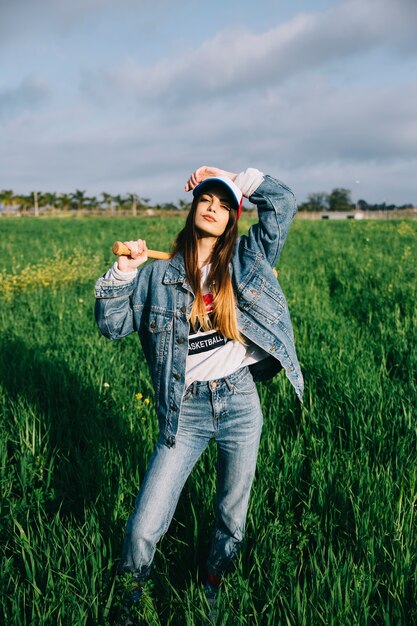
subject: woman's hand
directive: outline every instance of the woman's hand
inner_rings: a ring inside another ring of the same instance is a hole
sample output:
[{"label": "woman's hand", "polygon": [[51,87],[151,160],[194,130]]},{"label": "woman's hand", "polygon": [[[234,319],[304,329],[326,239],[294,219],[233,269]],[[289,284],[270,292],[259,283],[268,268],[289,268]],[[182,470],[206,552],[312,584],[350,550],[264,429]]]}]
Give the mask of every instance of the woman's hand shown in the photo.
[{"label": "woman's hand", "polygon": [[208,166],[202,166],[197,169],[193,172],[188,180],[185,185],[185,191],[190,191],[196,187],[200,183],[204,180],[208,178],[223,176],[227,176],[234,181],[238,174],[223,170],[219,168]]},{"label": "woman's hand", "polygon": [[118,263],[118,270],[125,272],[134,270],[147,261],[148,257],[148,249],[145,240],[140,239],[135,241],[128,241],[122,242],[130,249],[130,256],[124,256],[126,255],[119,256]]}]

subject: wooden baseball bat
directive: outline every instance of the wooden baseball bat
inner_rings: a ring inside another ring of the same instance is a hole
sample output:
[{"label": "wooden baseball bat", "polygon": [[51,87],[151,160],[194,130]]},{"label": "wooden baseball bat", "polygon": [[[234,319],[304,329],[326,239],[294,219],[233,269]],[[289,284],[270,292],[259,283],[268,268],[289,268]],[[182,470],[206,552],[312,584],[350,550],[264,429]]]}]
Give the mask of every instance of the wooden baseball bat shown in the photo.
[{"label": "wooden baseball bat", "polygon": [[[113,253],[118,256],[124,255],[128,256],[130,255],[130,251],[128,247],[120,241],[117,241],[113,244],[112,249]],[[155,259],[168,260],[171,258],[171,254],[165,252],[148,249],[148,258]],[[277,276],[277,270],[273,267],[273,272],[276,278]]]},{"label": "wooden baseball bat", "polygon": [[[112,251],[115,255],[119,256],[123,255],[130,256],[130,251],[128,247],[120,241],[116,241],[112,247]],[[154,250],[148,249],[148,258],[155,259],[169,260],[171,257],[170,253]]]}]

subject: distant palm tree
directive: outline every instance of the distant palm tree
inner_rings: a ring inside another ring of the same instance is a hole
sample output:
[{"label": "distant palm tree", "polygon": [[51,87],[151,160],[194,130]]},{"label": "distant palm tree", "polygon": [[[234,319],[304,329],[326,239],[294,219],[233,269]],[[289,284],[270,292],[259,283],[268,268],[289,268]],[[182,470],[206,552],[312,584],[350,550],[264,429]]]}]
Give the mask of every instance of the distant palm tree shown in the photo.
[{"label": "distant palm tree", "polygon": [[150,200],[150,198],[140,197],[139,198],[139,206],[143,208],[148,208]]},{"label": "distant palm tree", "polygon": [[138,197],[136,194],[128,193],[126,197],[126,203],[130,203],[131,204],[132,212],[132,216],[136,216],[137,215],[137,211]]},{"label": "distant palm tree", "polygon": [[98,203],[97,197],[95,196],[91,196],[86,198],[86,201],[85,205],[88,210],[92,211],[95,209],[97,209]]},{"label": "distant palm tree", "polygon": [[118,206],[120,210],[124,205],[126,201],[119,193],[118,195],[115,195],[114,194],[113,199],[117,209]]},{"label": "distant palm tree", "polygon": [[19,206],[19,210],[21,215],[28,214],[33,206],[33,199],[32,194],[26,195],[21,194],[23,195],[16,196]]},{"label": "distant palm tree", "polygon": [[75,192],[70,194],[72,208],[74,208],[80,210],[83,208],[86,202],[86,191],[84,190],[79,190],[77,188]]},{"label": "distant palm tree", "polygon": [[0,192],[0,201],[6,209],[6,210],[10,210],[12,206],[16,206],[17,202],[16,201],[16,197],[11,189],[5,189],[1,191]]},{"label": "distant palm tree", "polygon": [[50,208],[52,209],[52,213],[54,214],[56,210],[58,201],[58,194],[54,192],[45,192],[42,196],[41,202],[43,207],[44,205],[46,208]]},{"label": "distant palm tree", "polygon": [[189,210],[191,207],[191,202],[187,202],[187,201],[183,199],[179,199],[178,202],[178,206],[179,210],[183,211],[184,210]]},{"label": "distant palm tree", "polygon": [[61,193],[58,198],[57,201],[57,208],[64,211],[69,209],[71,205],[71,198],[70,194],[65,193]]},{"label": "distant palm tree", "polygon": [[105,208],[110,208],[110,211],[112,215],[114,212],[113,197],[111,194],[104,192],[101,193],[103,200],[99,203]]}]

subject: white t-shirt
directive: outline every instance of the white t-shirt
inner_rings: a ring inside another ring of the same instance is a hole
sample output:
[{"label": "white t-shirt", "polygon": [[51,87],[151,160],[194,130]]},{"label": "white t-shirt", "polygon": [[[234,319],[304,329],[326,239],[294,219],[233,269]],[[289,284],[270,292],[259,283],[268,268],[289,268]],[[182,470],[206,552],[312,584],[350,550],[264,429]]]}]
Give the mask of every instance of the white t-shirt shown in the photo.
[{"label": "white t-shirt", "polygon": [[[235,340],[231,340],[224,337],[216,330],[190,332],[188,342],[188,353],[186,362],[185,385],[186,389],[193,381],[210,380],[226,377],[242,367],[261,361],[270,355],[247,339],[245,345]],[[206,265],[201,269],[202,281],[202,293],[208,314],[213,310],[213,296],[209,288],[207,280],[211,265]]]}]

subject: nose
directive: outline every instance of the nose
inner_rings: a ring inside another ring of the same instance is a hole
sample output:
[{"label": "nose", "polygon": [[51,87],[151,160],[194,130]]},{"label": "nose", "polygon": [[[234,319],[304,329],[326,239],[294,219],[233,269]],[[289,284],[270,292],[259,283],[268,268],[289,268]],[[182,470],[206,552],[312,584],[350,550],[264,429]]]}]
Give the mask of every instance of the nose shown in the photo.
[{"label": "nose", "polygon": [[218,207],[216,205],[216,198],[212,198],[210,203],[208,207],[209,210],[212,211],[216,212],[216,211]]}]

